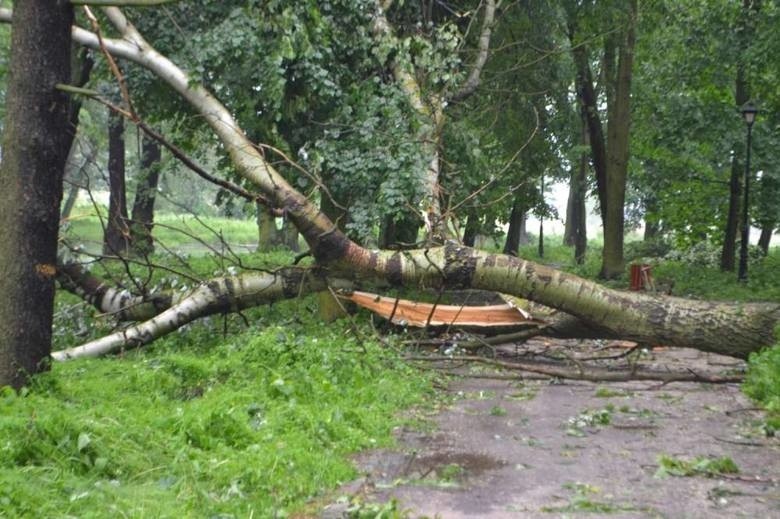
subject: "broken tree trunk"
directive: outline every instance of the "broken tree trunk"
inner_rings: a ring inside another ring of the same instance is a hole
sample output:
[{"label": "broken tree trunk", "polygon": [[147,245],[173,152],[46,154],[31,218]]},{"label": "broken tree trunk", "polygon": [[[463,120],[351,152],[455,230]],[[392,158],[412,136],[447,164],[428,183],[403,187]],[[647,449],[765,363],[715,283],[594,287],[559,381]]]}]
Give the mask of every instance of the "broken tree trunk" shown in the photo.
[{"label": "broken tree trunk", "polygon": [[[72,34],[75,41],[94,48],[103,47],[116,56],[131,60],[145,67],[165,81],[198,111],[222,142],[238,173],[258,187],[275,207],[283,208],[301,233],[321,268],[328,270],[329,275],[352,279],[356,277],[376,277],[395,285],[438,286],[449,288],[474,288],[511,293],[569,313],[595,328],[638,342],[690,347],[744,358],[750,353],[774,342],[773,329],[780,321],[780,303],[727,303],[698,301],[636,293],[623,293],[554,269],[509,256],[487,253],[450,243],[441,247],[412,251],[370,251],[349,240],[315,205],[286,181],[250,142],[229,111],[210,92],[164,56],[156,52],[117,8],[105,8],[104,13],[121,35],[121,39],[99,38],[93,33],[75,27]],[[10,11],[0,8],[0,19],[10,18]]]}]

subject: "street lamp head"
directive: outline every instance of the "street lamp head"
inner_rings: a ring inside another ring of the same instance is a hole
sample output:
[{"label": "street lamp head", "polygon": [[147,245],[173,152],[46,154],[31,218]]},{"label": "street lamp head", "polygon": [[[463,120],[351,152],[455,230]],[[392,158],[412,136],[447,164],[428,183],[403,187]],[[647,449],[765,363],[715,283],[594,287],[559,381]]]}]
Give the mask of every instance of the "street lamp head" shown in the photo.
[{"label": "street lamp head", "polygon": [[758,109],[750,102],[746,102],[741,109],[741,112],[745,121],[748,126],[752,126],[755,120]]}]

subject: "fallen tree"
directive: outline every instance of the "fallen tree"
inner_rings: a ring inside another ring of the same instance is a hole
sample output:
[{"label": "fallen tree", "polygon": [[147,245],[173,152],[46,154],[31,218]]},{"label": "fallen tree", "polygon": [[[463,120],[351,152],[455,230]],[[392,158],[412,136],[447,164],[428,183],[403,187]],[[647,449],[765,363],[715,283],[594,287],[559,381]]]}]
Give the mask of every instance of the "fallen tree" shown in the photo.
[{"label": "fallen tree", "polygon": [[[476,288],[513,294],[562,311],[607,334],[639,342],[695,348],[742,358],[774,342],[773,330],[780,321],[780,304],[710,302],[612,290],[585,279],[515,257],[488,253],[450,242],[438,247],[407,251],[368,250],[348,238],[312,202],[294,188],[276,171],[244,133],[227,108],[199,83],[151,46],[116,7],[108,7],[103,10],[121,38],[102,38],[96,33],[75,27],[71,35],[75,41],[115,57],[130,60],[144,67],[162,79],[200,113],[222,143],[238,173],[262,191],[273,209],[281,209],[290,217],[308,244],[318,266],[320,283],[327,277],[348,279],[378,279],[395,286],[418,286],[450,288]],[[112,343],[133,346],[168,332],[183,320],[176,315],[191,319],[240,300],[248,304],[259,304],[290,294],[285,288],[284,276],[244,274],[207,283],[156,317],[115,337]],[[10,21],[11,11],[2,9],[0,19]]]}]

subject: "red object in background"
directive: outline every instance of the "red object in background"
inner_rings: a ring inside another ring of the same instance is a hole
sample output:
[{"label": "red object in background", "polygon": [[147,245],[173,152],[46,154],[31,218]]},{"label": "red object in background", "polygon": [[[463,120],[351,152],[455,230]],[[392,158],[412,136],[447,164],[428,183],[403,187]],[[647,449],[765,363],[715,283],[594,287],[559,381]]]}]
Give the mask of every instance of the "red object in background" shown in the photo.
[{"label": "red object in background", "polygon": [[638,291],[650,288],[652,286],[651,269],[651,265],[641,264],[632,264],[630,267],[630,274],[631,278],[630,283],[630,290]]}]

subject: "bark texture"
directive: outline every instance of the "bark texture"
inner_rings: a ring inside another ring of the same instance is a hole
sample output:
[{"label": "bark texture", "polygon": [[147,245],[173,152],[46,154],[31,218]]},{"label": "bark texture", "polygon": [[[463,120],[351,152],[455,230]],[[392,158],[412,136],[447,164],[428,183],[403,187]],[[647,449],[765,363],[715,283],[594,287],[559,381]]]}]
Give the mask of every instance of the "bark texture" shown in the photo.
[{"label": "bark texture", "polygon": [[594,168],[596,176],[603,227],[604,239],[600,277],[607,279],[619,277],[624,272],[623,246],[624,242],[624,215],[625,195],[629,154],[629,134],[631,121],[630,98],[638,9],[637,0],[630,0],[626,5],[624,27],[619,33],[607,35],[605,39],[602,70],[607,103],[607,134],[605,140],[598,109],[598,100],[593,83],[586,45],[575,42],[577,20],[569,19],[569,32],[573,47],[572,51],[577,73],[575,82],[578,96],[582,104],[588,129]]},{"label": "bark texture", "polygon": [[509,220],[509,225],[503,250],[504,254],[516,256],[518,255],[519,246],[529,243],[529,238],[526,229],[526,211],[522,204],[516,200],[513,205]]},{"label": "bark texture", "polygon": [[126,200],[124,122],[123,117],[111,111],[109,115],[109,147],[108,170],[110,194],[108,216],[104,236],[103,253],[107,255],[124,256],[129,252],[130,242],[130,228]]},{"label": "bark texture", "polygon": [[73,18],[72,7],[66,2],[52,2],[48,0],[29,0],[16,3],[11,39],[10,70],[0,172],[0,221],[4,227],[0,235],[0,326],[0,386],[21,387],[30,375],[44,368],[50,351],[57,241],[63,172],[73,135],[69,122],[69,100],[66,94],[56,89],[55,84],[70,82],[70,28]]},{"label": "bark texture", "polygon": [[141,167],[131,214],[130,241],[133,252],[140,255],[151,254],[154,250],[154,242],[152,234],[154,223],[154,209],[160,173],[161,148],[159,143],[144,134],[142,141]]}]

